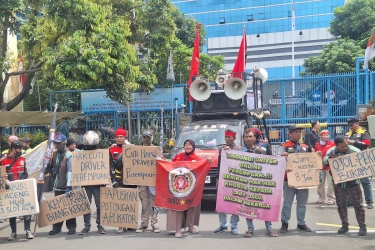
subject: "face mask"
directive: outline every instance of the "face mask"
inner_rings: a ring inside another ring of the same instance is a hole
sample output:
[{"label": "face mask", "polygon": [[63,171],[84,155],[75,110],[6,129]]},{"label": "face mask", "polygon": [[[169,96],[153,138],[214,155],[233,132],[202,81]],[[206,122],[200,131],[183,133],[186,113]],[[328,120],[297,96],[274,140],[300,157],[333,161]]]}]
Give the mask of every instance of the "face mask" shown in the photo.
[{"label": "face mask", "polygon": [[16,157],[18,157],[22,156],[22,152],[16,152]]},{"label": "face mask", "polygon": [[326,141],[324,141],[320,140],[320,144],[322,145],[326,145]]}]

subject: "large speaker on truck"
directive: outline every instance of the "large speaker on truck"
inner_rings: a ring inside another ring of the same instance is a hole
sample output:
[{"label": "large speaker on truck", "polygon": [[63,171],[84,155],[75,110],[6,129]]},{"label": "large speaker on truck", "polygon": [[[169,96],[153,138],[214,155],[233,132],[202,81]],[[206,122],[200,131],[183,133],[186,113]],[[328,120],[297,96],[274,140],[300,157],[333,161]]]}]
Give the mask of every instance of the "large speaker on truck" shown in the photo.
[{"label": "large speaker on truck", "polygon": [[237,100],[235,100],[228,98],[224,92],[225,91],[219,90],[213,90],[210,96],[207,100],[203,101],[198,101],[194,100],[193,107],[193,112],[196,113],[218,113],[219,116],[221,112],[235,112],[246,111],[246,98],[242,98]]}]

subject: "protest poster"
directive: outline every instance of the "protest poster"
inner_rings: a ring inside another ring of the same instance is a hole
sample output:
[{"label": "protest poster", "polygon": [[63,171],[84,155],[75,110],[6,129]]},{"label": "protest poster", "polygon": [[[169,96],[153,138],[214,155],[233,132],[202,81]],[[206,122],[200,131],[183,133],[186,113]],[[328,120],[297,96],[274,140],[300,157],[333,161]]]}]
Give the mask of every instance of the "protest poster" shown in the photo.
[{"label": "protest poster", "polygon": [[341,156],[334,158],[329,158],[329,163],[333,178],[335,184],[336,184],[374,175],[375,173],[375,148],[371,148],[366,150]]},{"label": "protest poster", "polygon": [[110,183],[110,174],[109,153],[108,149],[95,149],[97,150],[77,151],[72,152],[72,185],[76,187],[78,186],[95,185],[106,185]]},{"label": "protest poster", "polygon": [[9,182],[8,181],[9,189],[4,191],[5,192],[0,192],[0,218],[9,218],[27,215],[30,215],[39,213],[39,207],[37,199],[36,186],[36,179],[27,179],[25,180],[20,180]]},{"label": "protest poster", "polygon": [[54,224],[60,222],[86,214],[91,212],[91,208],[86,192],[84,188],[78,188],[74,189],[71,195],[64,194],[51,198],[41,201],[40,206],[40,212],[38,218],[38,226],[39,228]]},{"label": "protest poster", "polygon": [[287,173],[288,184],[290,187],[299,188],[305,188],[319,186],[322,182],[322,174],[321,170],[323,169],[322,159],[321,156],[314,152],[310,153],[298,153],[288,154],[287,165],[287,170],[292,171]]},{"label": "protest poster", "polygon": [[109,226],[129,228],[138,229],[138,206],[139,202],[138,195],[138,189],[130,188],[114,188],[100,187],[100,224],[103,226]]},{"label": "protest poster", "polygon": [[154,146],[131,146],[127,145],[123,147],[122,155],[123,163],[123,184],[130,185],[155,186],[156,168],[156,161],[155,157],[162,157],[162,153],[160,147]]},{"label": "protest poster", "polygon": [[157,207],[179,211],[183,211],[188,209],[191,207],[195,207],[200,204],[207,174],[209,170],[209,164],[208,160],[204,160],[192,162],[188,161],[181,161],[171,162],[163,160],[157,160],[157,180],[155,190],[155,194],[154,205]]},{"label": "protest poster", "polygon": [[281,203],[286,163],[285,157],[279,156],[272,156],[229,150],[223,150],[221,154],[221,163],[216,206],[216,211],[233,214],[252,219],[268,221],[273,221],[275,222],[279,220],[280,205]]},{"label": "protest poster", "polygon": [[6,182],[5,174],[6,172],[6,167],[4,166],[0,166],[0,193],[3,192],[5,192]]}]

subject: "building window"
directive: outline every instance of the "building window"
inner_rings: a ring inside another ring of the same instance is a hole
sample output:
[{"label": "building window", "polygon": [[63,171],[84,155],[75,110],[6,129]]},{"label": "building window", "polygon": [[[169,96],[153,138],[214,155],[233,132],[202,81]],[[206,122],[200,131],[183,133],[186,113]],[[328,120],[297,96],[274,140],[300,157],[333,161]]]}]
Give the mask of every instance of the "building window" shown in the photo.
[{"label": "building window", "polygon": [[253,21],[254,19],[252,13],[251,15],[247,15],[247,21]]},{"label": "building window", "polygon": [[292,11],[290,10],[288,10],[288,17],[292,17]]},{"label": "building window", "polygon": [[225,17],[220,17],[219,20],[220,25],[221,24],[225,24]]}]

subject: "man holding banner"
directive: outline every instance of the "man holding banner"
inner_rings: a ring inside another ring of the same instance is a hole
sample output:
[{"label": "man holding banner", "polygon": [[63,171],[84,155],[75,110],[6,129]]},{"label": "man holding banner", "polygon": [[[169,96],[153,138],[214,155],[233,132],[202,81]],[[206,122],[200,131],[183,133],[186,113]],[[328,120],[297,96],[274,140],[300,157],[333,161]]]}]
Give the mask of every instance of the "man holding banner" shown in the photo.
[{"label": "man holding banner", "polygon": [[[22,142],[16,140],[11,143],[7,156],[4,159],[0,161],[0,165],[6,167],[7,177],[9,181],[14,181],[21,180],[29,178],[28,177],[25,158],[21,157],[22,155]],[[31,215],[25,215],[24,218],[24,226],[26,233],[26,239],[33,239],[34,235],[32,234],[30,229],[31,219]],[[16,217],[9,218],[10,226],[12,231],[11,235],[7,240],[12,241],[17,238],[17,230]]]},{"label": "man holding banner", "polygon": [[[360,179],[347,181],[342,183],[334,184],[334,192],[336,197],[336,201],[340,218],[342,222],[342,227],[338,230],[338,234],[346,233],[349,229],[348,217],[347,208],[347,197],[350,197],[354,207],[357,221],[360,227],[359,232],[359,236],[365,236],[367,232],[365,221],[365,210],[362,204],[363,199],[362,196],[362,192],[360,188]],[[328,165],[329,163],[329,159],[335,158],[339,156],[345,155],[361,151],[361,150],[351,145],[348,145],[347,139],[343,136],[340,135],[335,137],[334,141],[336,146],[329,149],[326,155],[323,160],[323,164]]]},{"label": "man holding banner", "polygon": [[[232,130],[227,129],[226,131],[225,129],[225,140],[226,144],[223,148],[219,149],[218,162],[217,170],[216,183],[216,187],[218,187],[219,178],[220,174],[220,168],[221,156],[222,150],[229,150],[227,149],[236,150],[242,150],[242,147],[235,144],[236,136],[236,132]],[[223,212],[218,212],[220,226],[213,232],[216,233],[226,231],[227,231],[228,227],[227,226],[227,214]],[[238,228],[239,216],[235,214],[232,214],[230,219],[231,227],[231,231],[234,235],[238,234]]]},{"label": "man holding banner", "polygon": [[[288,223],[290,219],[291,215],[291,209],[295,195],[297,202],[297,228],[307,232],[311,232],[311,229],[305,224],[306,206],[308,199],[309,189],[297,189],[288,185],[287,174],[285,172],[284,181],[284,198],[282,210],[281,214],[281,218],[282,226],[279,233],[286,233],[288,230]],[[288,130],[290,138],[290,140],[281,144],[278,151],[278,154],[287,158],[288,154],[297,153],[308,153],[309,146],[303,143],[299,142],[302,132],[303,128],[296,125],[291,125]]]}]

